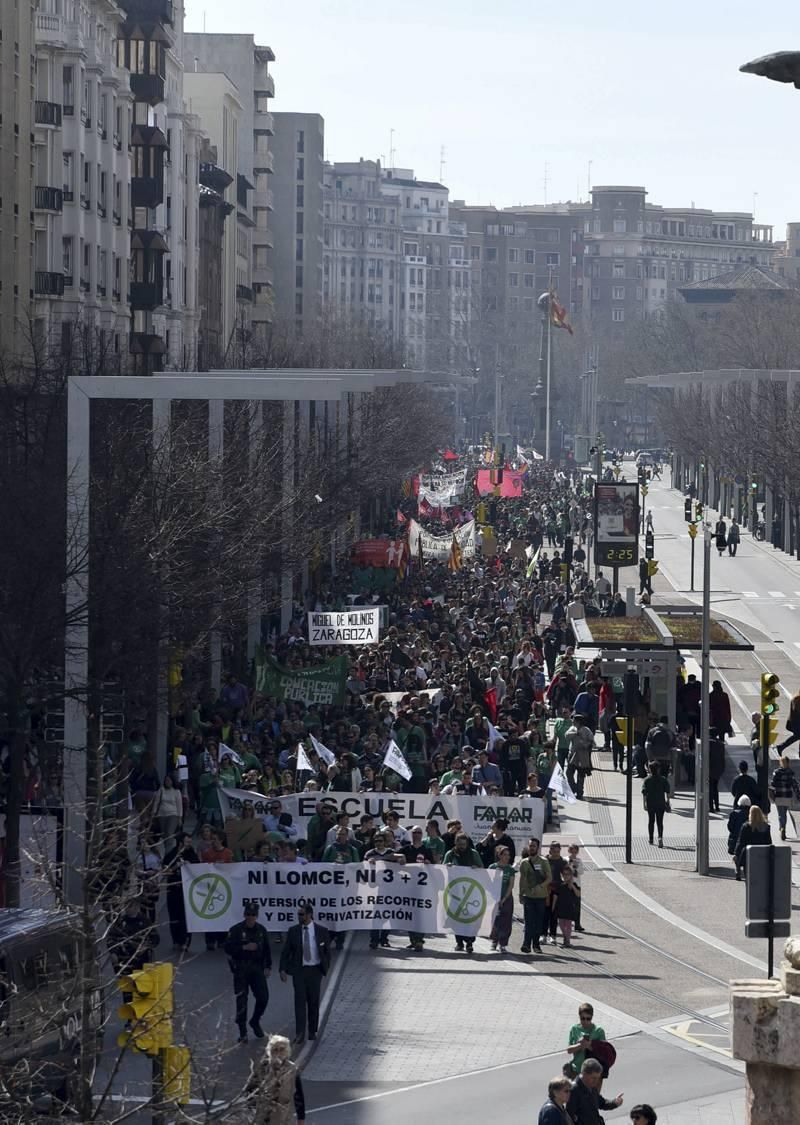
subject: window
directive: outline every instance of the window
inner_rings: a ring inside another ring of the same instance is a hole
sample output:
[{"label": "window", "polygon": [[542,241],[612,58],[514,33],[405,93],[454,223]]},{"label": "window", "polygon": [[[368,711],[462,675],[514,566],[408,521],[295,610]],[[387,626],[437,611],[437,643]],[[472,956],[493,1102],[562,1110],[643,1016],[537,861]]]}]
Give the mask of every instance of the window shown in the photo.
[{"label": "window", "polygon": [[531,265],[534,264],[535,258],[535,253],[533,249],[525,249],[525,264]]},{"label": "window", "polygon": [[516,296],[512,296],[510,299],[510,310],[518,310],[519,304],[519,298]]},{"label": "window", "polygon": [[296,234],[302,234],[304,231],[304,213],[301,211],[296,213]]},{"label": "window", "polygon": [[613,233],[626,233],[626,220],[623,218],[615,218],[613,221]]},{"label": "window", "polygon": [[297,130],[296,137],[296,149],[297,153],[304,153],[304,137],[305,135],[303,130]]},{"label": "window", "polygon": [[486,253],[485,260],[488,262],[497,262],[497,247],[486,247]]},{"label": "window", "polygon": [[[303,258],[303,253],[304,249],[303,244],[304,240],[301,238],[297,238],[296,241],[296,254],[295,252],[296,261],[302,262]],[[344,262],[343,265],[344,268]]]},{"label": "window", "polygon": [[301,289],[303,286],[303,265],[297,265],[295,272],[295,288]]},{"label": "window", "polygon": [[107,136],[107,123],[108,101],[108,95],[102,94],[98,100],[98,121],[97,126],[99,135],[105,140]]},{"label": "window", "polygon": [[509,287],[519,287],[519,273],[508,273],[508,283]]},{"label": "window", "polygon": [[74,158],[72,152],[63,152],[63,193],[65,202],[74,200]]},{"label": "window", "polygon": [[62,237],[62,265],[65,278],[65,284],[70,286],[73,282],[73,260],[74,246],[73,237]]},{"label": "window", "polygon": [[304,207],[304,186],[300,183],[296,188],[296,207],[300,208]]},{"label": "window", "polygon": [[524,307],[526,312],[534,312],[534,303],[533,298],[524,298]]},{"label": "window", "polygon": [[295,314],[299,316],[303,315],[303,294],[299,292],[295,294]]},{"label": "window", "polygon": [[612,321],[617,323],[624,322],[624,310],[620,308],[613,308],[612,311]]},{"label": "window", "polygon": [[529,288],[534,288],[535,284],[535,279],[533,274],[527,273],[524,276],[524,287]]},{"label": "window", "polygon": [[481,247],[474,245],[470,247],[470,257],[472,261],[480,261],[481,255]]},{"label": "window", "polygon": [[62,67],[63,105],[63,113],[66,115],[74,115],[74,65],[66,65]]},{"label": "window", "polygon": [[298,157],[296,163],[296,180],[304,180],[304,157]]},{"label": "window", "polygon": [[552,266],[556,267],[560,265],[560,253],[546,253],[546,262],[547,266]]},{"label": "window", "polygon": [[612,292],[612,298],[615,300],[625,300],[625,286],[614,286]]},{"label": "window", "polygon": [[520,253],[518,248],[509,248],[508,253],[508,259],[509,263],[519,263],[519,255]]},{"label": "window", "polygon": [[625,266],[624,262],[616,261],[613,264],[613,268],[612,273],[614,278],[624,278],[625,274]]},{"label": "window", "polygon": [[103,217],[106,213],[107,173],[101,169],[100,165],[98,165],[98,209]]},{"label": "window", "polygon": [[625,249],[624,245],[615,245],[613,249],[613,256],[621,258],[625,256]]}]

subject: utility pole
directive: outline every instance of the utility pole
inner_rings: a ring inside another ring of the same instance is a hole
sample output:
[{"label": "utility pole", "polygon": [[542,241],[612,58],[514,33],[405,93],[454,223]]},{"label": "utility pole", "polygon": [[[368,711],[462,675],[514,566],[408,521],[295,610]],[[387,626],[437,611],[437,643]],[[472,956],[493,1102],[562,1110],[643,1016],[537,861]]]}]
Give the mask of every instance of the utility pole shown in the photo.
[{"label": "utility pole", "polygon": [[696,821],[697,853],[696,869],[698,874],[707,876],[709,871],[709,753],[710,697],[709,693],[710,675],[710,598],[711,530],[708,525],[703,525],[704,540],[701,651],[701,684],[702,688],[700,756],[696,773],[695,815]]}]

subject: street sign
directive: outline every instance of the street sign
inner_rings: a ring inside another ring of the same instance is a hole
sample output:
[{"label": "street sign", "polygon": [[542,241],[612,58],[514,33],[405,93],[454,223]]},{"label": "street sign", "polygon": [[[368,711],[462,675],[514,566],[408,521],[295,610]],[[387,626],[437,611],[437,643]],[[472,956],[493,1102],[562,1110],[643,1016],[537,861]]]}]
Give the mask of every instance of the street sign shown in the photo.
[{"label": "street sign", "polygon": [[746,914],[745,935],[749,938],[768,938],[768,977],[772,977],[773,963],[773,942],[776,937],[789,937],[791,930],[791,875],[792,853],[790,845],[776,846],[770,845],[749,845],[746,850]]}]

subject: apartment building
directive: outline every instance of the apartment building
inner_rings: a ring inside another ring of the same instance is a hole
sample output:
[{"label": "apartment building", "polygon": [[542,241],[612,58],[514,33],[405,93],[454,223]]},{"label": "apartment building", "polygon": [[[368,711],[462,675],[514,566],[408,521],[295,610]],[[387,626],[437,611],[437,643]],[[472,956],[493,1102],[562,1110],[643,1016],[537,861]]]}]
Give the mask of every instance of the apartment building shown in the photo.
[{"label": "apartment building", "polygon": [[34,324],[39,340],[90,370],[121,371],[128,355],[131,158],[129,150],[134,103],[126,68],[117,61],[116,44],[123,31],[125,13],[119,7],[88,0],[42,0],[36,15],[36,77],[34,169]]},{"label": "apartment building", "polygon": [[[237,285],[241,286],[238,313],[241,322],[245,318],[257,341],[273,318],[273,245],[269,215],[273,208],[271,181],[274,168],[274,159],[270,144],[274,131],[273,117],[269,110],[270,100],[274,95],[274,81],[268,66],[276,58],[270,47],[257,44],[252,35],[192,33],[184,35],[183,43],[187,69],[207,73],[224,73],[236,87],[242,108],[239,130],[236,223],[239,270]],[[247,289],[252,289],[252,305],[247,300]]]},{"label": "apartment building", "polygon": [[693,207],[673,208],[648,203],[644,186],[599,186],[592,189],[592,205],[583,212],[586,287],[585,314],[592,328],[623,325],[626,321],[658,315],[666,302],[674,297],[680,285],[709,279],[745,263],[771,268],[775,255],[772,225],[755,223],[750,212],[721,212]]},{"label": "apartment building", "polygon": [[338,162],[325,165],[323,184],[323,302],[340,316],[362,319],[373,328],[384,330],[396,339],[400,334],[400,303],[399,296],[402,241],[400,189],[392,189],[384,184],[380,162],[361,159],[357,162]]},{"label": "apartment building", "polygon": [[275,315],[279,323],[301,337],[309,333],[321,315],[323,298],[323,202],[324,120],[319,114],[276,112],[273,116],[275,131],[270,145],[274,156],[274,171],[272,182],[274,201],[272,238],[274,242],[273,254]]},{"label": "apartment building", "polygon": [[200,313],[197,364],[199,370],[206,370],[222,366],[227,339],[223,330],[224,277],[223,264],[223,245],[225,238],[226,219],[235,208],[226,196],[231,185],[235,185],[235,177],[218,164],[218,155],[215,147],[206,142],[200,152],[200,199],[198,260],[199,271],[198,292],[198,306]]},{"label": "apartment building", "polygon": [[31,217],[34,181],[32,134],[34,128],[35,80],[34,33],[36,5],[32,0],[18,0],[14,5],[3,4],[0,40],[0,353],[4,358],[18,354],[25,340],[27,314],[33,286],[32,268],[33,224]]},{"label": "apartment building", "polygon": [[[189,109],[199,117],[203,130],[216,150],[218,166],[232,179],[223,194],[232,211],[236,210],[239,193],[239,133],[244,108],[236,86],[225,74],[216,73],[187,72],[184,76],[184,89]],[[226,224],[223,231],[222,258],[222,304],[221,335],[223,343],[222,354],[233,339],[237,323],[239,301],[252,305],[253,296],[247,272],[247,256],[239,253],[240,222],[237,215],[237,222]]]}]

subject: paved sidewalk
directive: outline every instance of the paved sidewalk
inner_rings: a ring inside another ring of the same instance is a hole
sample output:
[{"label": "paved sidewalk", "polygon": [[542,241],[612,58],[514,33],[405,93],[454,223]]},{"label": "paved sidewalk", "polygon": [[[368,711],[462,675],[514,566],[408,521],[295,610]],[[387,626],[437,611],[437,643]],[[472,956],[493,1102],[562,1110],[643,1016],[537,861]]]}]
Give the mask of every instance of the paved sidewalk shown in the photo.
[{"label": "paved sidewalk", "polygon": [[676,1104],[658,1109],[658,1125],[744,1125],[745,1119],[744,1090],[731,1094],[725,1093],[706,1098]]},{"label": "paved sidewalk", "polygon": [[[392,935],[393,950],[371,952],[367,947],[367,935],[357,934],[353,942],[325,1031],[306,1069],[306,1077],[316,1082],[417,1082],[470,1072],[562,1050],[582,997],[572,989],[538,973],[519,958],[488,954],[488,941],[477,939],[478,956],[455,955],[452,937],[427,938],[423,956],[407,951],[405,934]],[[634,1033],[643,1025],[598,1003],[595,1016],[611,1040]],[[352,1033],[358,1027],[361,1051],[354,1050]]]}]

